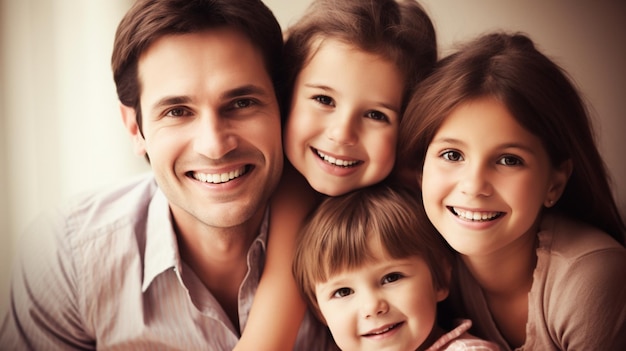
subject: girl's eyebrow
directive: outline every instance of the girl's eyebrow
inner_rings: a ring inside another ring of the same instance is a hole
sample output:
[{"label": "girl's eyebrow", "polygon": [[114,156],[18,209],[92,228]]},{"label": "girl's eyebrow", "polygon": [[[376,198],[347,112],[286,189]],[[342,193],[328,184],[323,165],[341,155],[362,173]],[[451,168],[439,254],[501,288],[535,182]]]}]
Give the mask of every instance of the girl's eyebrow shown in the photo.
[{"label": "girl's eyebrow", "polygon": [[305,83],[304,86],[308,88],[320,89],[323,90],[333,92],[335,92],[335,90],[327,85],[310,83]]},{"label": "girl's eyebrow", "polygon": [[447,137],[441,137],[439,138],[434,139],[429,143],[432,144],[438,144],[442,143],[449,144],[453,144],[457,145],[458,144],[462,145],[465,144],[465,143],[458,139]]},{"label": "girl's eyebrow", "polygon": [[[336,90],[328,86],[321,84],[305,83],[304,86],[308,88],[319,89],[332,93],[336,93]],[[384,102],[375,102],[373,103],[377,105],[383,107],[392,111],[398,114],[400,109],[396,106],[394,106]]]},{"label": "girl's eyebrow", "polygon": [[[495,149],[517,149],[534,155],[537,152],[531,146],[524,144],[516,142],[509,142],[496,145]],[[467,144],[458,139],[447,137],[442,137],[437,139],[433,139],[430,144],[443,144],[460,145],[462,146]]]}]

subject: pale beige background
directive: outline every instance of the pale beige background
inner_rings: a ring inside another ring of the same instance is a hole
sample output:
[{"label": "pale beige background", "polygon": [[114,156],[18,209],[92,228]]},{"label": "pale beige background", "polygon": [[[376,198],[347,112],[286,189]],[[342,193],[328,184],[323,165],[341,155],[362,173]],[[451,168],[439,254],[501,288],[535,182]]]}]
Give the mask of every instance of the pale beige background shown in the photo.
[{"label": "pale beige background", "polygon": [[[8,269],[16,239],[25,226],[42,209],[83,190],[103,185],[147,169],[143,159],[134,156],[120,119],[109,64],[113,35],[118,22],[130,4],[128,0],[0,0],[0,165],[0,313],[6,308]],[[626,126],[626,42],[623,37],[626,32],[626,2],[619,0],[421,0],[435,23],[442,51],[446,53],[454,43],[494,29],[523,31],[531,35],[543,50],[571,73],[591,106],[600,140],[600,148],[616,182],[615,189],[623,214],[626,214],[626,165],[624,161]],[[284,27],[293,22],[308,4],[308,0],[265,0]]]}]

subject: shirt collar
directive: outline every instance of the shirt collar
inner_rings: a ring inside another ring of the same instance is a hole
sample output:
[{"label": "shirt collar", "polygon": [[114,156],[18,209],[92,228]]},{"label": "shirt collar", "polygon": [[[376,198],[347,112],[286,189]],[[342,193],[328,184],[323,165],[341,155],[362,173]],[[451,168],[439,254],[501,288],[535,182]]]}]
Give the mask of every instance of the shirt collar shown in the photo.
[{"label": "shirt collar", "polygon": [[[173,228],[169,206],[169,202],[161,190],[158,187],[154,196],[149,205],[146,224],[146,244],[144,256],[144,270],[142,286],[142,292],[145,292],[156,277],[167,270],[174,268],[179,272],[182,270],[176,235]],[[269,222],[269,205],[265,212],[263,221],[258,235],[251,246],[248,253],[248,266],[254,271],[262,270],[267,242],[267,237]],[[253,243],[259,243],[259,247]]]},{"label": "shirt collar", "polygon": [[144,256],[144,272],[142,286],[142,292],[145,292],[156,277],[163,272],[171,268],[175,268],[180,270],[180,258],[178,252],[178,247],[176,237],[171,220],[171,216],[167,199],[161,190],[159,187],[149,205],[146,224],[146,244]]}]

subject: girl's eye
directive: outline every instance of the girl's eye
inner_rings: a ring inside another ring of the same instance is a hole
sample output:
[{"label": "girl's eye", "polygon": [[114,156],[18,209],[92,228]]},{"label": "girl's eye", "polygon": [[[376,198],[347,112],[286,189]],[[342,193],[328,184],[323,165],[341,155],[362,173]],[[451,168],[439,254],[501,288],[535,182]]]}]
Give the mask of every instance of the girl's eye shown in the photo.
[{"label": "girl's eye", "polygon": [[498,162],[499,164],[507,166],[514,166],[521,165],[524,163],[518,157],[512,156],[503,156]]},{"label": "girl's eye", "polygon": [[401,273],[395,272],[394,273],[390,273],[384,276],[382,280],[382,284],[386,284],[394,282],[399,280],[404,277],[403,276]]},{"label": "girl's eye", "polygon": [[446,151],[440,156],[442,157],[446,160],[455,162],[457,161],[461,161],[464,159],[463,158],[459,152],[455,151]]},{"label": "girl's eye", "polygon": [[349,288],[339,288],[341,289],[337,289],[333,294],[333,297],[340,298],[345,297],[353,293],[353,290]]},{"label": "girl's eye", "polygon": [[373,110],[374,111],[369,111],[364,115],[368,118],[370,118],[377,121],[389,121],[389,120],[388,116],[383,113],[382,112]]},{"label": "girl's eye", "polygon": [[334,105],[333,99],[327,96],[323,95],[317,95],[313,97],[314,100],[323,105],[335,106]]}]

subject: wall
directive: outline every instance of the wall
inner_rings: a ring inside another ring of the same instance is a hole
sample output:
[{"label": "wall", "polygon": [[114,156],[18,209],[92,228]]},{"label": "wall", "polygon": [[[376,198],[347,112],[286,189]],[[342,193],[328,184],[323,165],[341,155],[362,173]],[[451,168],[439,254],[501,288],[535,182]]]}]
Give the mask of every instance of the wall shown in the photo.
[{"label": "wall", "polygon": [[131,146],[121,122],[109,63],[114,34],[117,24],[130,4],[129,0],[84,1],[80,0],[0,0],[0,83],[2,95],[0,99],[0,159],[2,166],[0,170],[1,191],[0,214],[0,313],[6,308],[7,284],[10,261],[17,236],[40,211],[88,188],[99,186],[147,168],[144,159],[133,157]]},{"label": "wall", "polygon": [[[102,0],[94,1],[72,0],[0,0],[0,174],[0,313],[5,309],[9,264],[15,239],[24,228],[41,210],[83,190],[99,186],[147,169],[145,161],[134,156],[120,119],[109,64],[111,49],[115,28],[131,0]],[[421,0],[435,23],[443,54],[448,51],[455,42],[465,40],[485,31],[495,29],[519,30],[529,33],[544,51],[570,72],[591,105],[600,140],[600,148],[616,182],[615,186],[622,212],[626,215],[626,164],[622,155],[625,145],[622,138],[626,133],[626,100],[623,96],[626,89],[626,44],[622,37],[626,30],[626,3],[615,0],[551,0],[502,1],[498,0]],[[310,1],[265,0],[284,27],[293,22]]]}]

